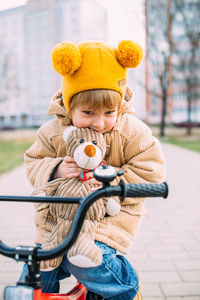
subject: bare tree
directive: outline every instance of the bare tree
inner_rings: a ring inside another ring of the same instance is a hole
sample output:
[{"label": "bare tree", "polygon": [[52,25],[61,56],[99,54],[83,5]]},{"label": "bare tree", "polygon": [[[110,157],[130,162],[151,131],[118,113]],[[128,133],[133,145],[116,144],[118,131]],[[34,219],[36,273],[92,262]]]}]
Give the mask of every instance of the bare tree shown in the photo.
[{"label": "bare tree", "polygon": [[0,43],[0,46],[2,50],[0,58],[0,103],[6,101],[10,98],[10,95],[14,93],[14,94],[19,93],[21,89],[19,85],[19,76],[18,63],[16,60],[15,55],[12,51],[7,49],[4,45]]},{"label": "bare tree", "polygon": [[7,100],[6,85],[7,80],[8,64],[8,54],[5,50],[4,44],[0,43],[0,47],[2,50],[0,58],[0,103],[5,101]]},{"label": "bare tree", "polygon": [[199,87],[200,86],[199,73],[200,53],[199,55],[200,41],[200,22],[199,24],[200,16],[200,1],[190,0],[189,1],[175,0],[174,4],[176,8],[177,14],[181,20],[183,31],[183,40],[185,45],[184,49],[177,43],[175,49],[177,54],[178,60],[177,72],[182,73],[183,83],[186,88],[182,91],[186,95],[187,103],[187,135],[191,135],[192,129],[192,120],[191,116],[192,110],[200,96]]},{"label": "bare tree", "polygon": [[167,107],[168,99],[170,95],[171,87],[171,65],[172,41],[171,34],[172,26],[172,22],[173,16],[171,12],[171,0],[166,0],[164,1],[160,0],[148,2],[147,0],[145,1],[146,9],[145,8],[147,21],[146,25],[146,31],[148,38],[147,54],[149,63],[150,63],[153,75],[157,79],[158,87],[158,91],[152,91],[151,87],[146,88],[147,92],[157,97],[161,102],[161,113],[160,130],[160,134],[161,138],[165,138],[165,131],[166,123],[165,119],[167,111]]}]

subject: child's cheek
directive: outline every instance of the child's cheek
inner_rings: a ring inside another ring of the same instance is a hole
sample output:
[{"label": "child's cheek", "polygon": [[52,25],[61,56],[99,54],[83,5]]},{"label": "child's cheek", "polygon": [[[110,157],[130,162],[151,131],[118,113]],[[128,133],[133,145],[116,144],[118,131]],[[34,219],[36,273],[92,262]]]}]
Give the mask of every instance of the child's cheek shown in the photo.
[{"label": "child's cheek", "polygon": [[88,122],[87,122],[84,120],[78,119],[80,120],[73,120],[75,121],[72,120],[75,127],[80,128],[88,127],[89,126]]}]

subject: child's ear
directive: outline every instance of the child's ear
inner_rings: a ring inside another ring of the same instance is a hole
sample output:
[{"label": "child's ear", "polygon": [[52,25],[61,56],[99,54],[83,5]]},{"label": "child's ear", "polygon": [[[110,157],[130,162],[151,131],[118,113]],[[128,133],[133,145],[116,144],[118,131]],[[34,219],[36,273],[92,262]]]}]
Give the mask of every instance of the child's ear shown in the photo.
[{"label": "child's ear", "polygon": [[63,133],[63,138],[66,143],[67,143],[68,138],[71,133],[72,132],[77,129],[75,126],[70,126],[66,128]]},{"label": "child's ear", "polygon": [[124,99],[127,101],[130,101],[133,95],[133,92],[131,87],[130,86],[126,86],[125,95]]}]

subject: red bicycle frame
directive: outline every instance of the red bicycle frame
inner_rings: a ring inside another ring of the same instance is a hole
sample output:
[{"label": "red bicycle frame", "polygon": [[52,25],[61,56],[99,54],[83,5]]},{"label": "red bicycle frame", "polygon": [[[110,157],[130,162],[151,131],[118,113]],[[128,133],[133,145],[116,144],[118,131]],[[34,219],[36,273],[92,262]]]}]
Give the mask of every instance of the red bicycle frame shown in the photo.
[{"label": "red bicycle frame", "polygon": [[42,293],[41,289],[37,290],[34,290],[34,300],[85,300],[86,294],[86,288],[81,283],[77,282],[77,284],[71,291],[66,294],[56,294]]},{"label": "red bicycle frame", "polygon": [[56,294],[42,293],[41,289],[43,285],[40,273],[40,260],[51,259],[59,256],[66,252],[72,246],[81,230],[86,214],[90,206],[97,200],[103,197],[119,196],[121,201],[123,201],[125,197],[161,197],[166,198],[168,194],[168,187],[166,183],[156,184],[125,184],[122,180],[118,186],[110,186],[109,182],[113,180],[115,177],[123,174],[122,170],[116,171],[106,173],[107,169],[113,167],[107,166],[103,166],[95,169],[94,174],[95,178],[103,183],[103,188],[97,190],[83,198],[50,197],[34,197],[12,196],[0,196],[0,201],[40,202],[53,203],[75,203],[79,204],[77,209],[71,226],[70,231],[64,241],[56,247],[48,250],[45,250],[37,247],[21,246],[13,248],[0,241],[0,253],[17,261],[23,261],[27,263],[29,272],[24,282],[19,281],[16,286],[10,287],[6,287],[5,292],[5,300],[18,300],[23,293],[29,296],[22,299],[35,300],[84,300],[101,299],[103,298],[87,290],[81,283],[77,282],[77,285],[69,292],[65,294]]}]

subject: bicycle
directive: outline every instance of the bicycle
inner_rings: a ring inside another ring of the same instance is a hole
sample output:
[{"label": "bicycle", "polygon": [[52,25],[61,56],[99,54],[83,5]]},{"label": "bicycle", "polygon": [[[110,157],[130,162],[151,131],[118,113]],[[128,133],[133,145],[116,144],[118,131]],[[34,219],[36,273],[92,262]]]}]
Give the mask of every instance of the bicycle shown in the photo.
[{"label": "bicycle", "polygon": [[168,187],[166,182],[158,184],[125,184],[123,180],[120,180],[119,185],[111,187],[110,182],[118,176],[120,176],[124,173],[123,170],[116,171],[113,167],[106,165],[102,165],[94,170],[94,177],[103,183],[103,187],[95,191],[83,198],[55,197],[25,196],[0,196],[0,201],[6,201],[29,202],[37,203],[41,202],[52,203],[74,203],[79,204],[74,217],[69,233],[62,243],[54,248],[48,250],[44,250],[40,248],[31,246],[21,246],[11,247],[7,245],[0,240],[0,254],[12,258],[17,261],[22,261],[26,263],[28,267],[28,273],[24,282],[18,281],[15,286],[6,286],[4,292],[4,300],[67,300],[71,299],[78,300],[99,300],[104,298],[89,291],[78,281],[77,284],[71,291],[65,294],[54,294],[42,293],[42,287],[43,285],[40,273],[40,261],[57,257],[65,253],[73,244],[80,231],[84,221],[85,216],[90,206],[97,200],[103,197],[119,196],[121,203],[127,197],[161,197],[166,198],[168,195]]}]

